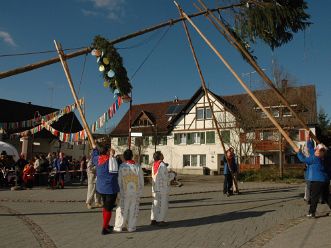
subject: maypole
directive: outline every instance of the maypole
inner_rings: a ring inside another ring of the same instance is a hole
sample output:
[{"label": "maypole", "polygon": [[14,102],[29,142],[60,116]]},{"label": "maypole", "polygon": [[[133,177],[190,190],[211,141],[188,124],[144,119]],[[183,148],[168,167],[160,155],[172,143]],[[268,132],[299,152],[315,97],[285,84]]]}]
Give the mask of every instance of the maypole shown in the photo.
[{"label": "maypole", "polygon": [[83,123],[83,126],[88,136],[89,142],[92,148],[95,148],[96,146],[95,142],[89,127],[87,123],[86,119],[81,106],[78,99],[73,83],[69,69],[68,65],[66,61],[65,56],[62,49],[61,44],[57,43],[54,39],[54,43],[60,60],[66,76],[70,89],[74,99],[77,106],[78,111],[80,115],[81,119]]},{"label": "maypole", "polygon": [[[217,131],[218,137],[221,143],[222,148],[224,152],[224,156],[228,164],[230,164],[226,155],[226,151],[219,127],[219,125],[215,115],[211,101],[209,96],[209,92],[206,86],[205,80],[201,70],[201,68],[198,60],[196,54],[191,38],[189,31],[186,24],[185,20],[183,20],[183,26],[188,40],[193,57],[201,80],[201,84],[208,102],[209,108],[212,114],[212,119],[214,123],[215,127]],[[182,18],[184,17],[182,11],[182,10],[178,5],[178,9]],[[232,174],[232,170],[229,166],[230,173]]]},{"label": "maypole", "polygon": [[[182,10],[182,14],[197,32],[201,37],[214,52],[233,75],[245,90],[248,94],[261,109],[275,126],[280,132],[293,149],[296,152],[300,151],[299,150],[298,146],[295,144],[289,136],[283,129],[272,115],[262,104],[255,96],[252,92],[248,87],[238,75],[231,66],[224,58],[220,53],[206,37],[194,23],[188,15]],[[174,2],[178,9],[182,9],[181,8],[174,0]]]},{"label": "maypole", "polygon": [[216,17],[211,11],[209,11],[206,5],[202,0],[198,0],[204,9],[203,10],[194,4],[194,5],[200,12],[205,11],[208,13],[205,16],[215,27],[226,39],[230,44],[240,52],[246,58],[248,62],[256,71],[261,77],[266,84],[271,87],[275,94],[290,111],[304,129],[309,132],[311,137],[318,143],[320,143],[316,136],[311,131],[309,128],[299,115],[293,109],[287,100],[279,90],[273,83],[272,81],[265,73],[261,68],[256,61],[248,51],[242,45],[229,30],[221,19]]}]

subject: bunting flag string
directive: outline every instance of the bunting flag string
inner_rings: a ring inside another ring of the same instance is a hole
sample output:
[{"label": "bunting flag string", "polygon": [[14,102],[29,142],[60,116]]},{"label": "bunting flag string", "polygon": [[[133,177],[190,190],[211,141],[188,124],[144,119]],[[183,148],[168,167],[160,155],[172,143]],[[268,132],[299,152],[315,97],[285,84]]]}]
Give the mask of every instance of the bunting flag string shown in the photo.
[{"label": "bunting flag string", "polygon": [[42,121],[42,124],[41,124],[43,127],[44,128],[50,132],[55,136],[59,138],[60,141],[65,142],[70,142],[70,143],[74,142],[78,142],[83,141],[87,138],[87,134],[85,130],[84,129],[78,132],[74,133],[67,133],[61,132],[53,128],[48,122]]},{"label": "bunting flag string", "polygon": [[121,97],[122,96],[117,96],[117,98],[115,102],[109,107],[107,111],[100,116],[91,126],[91,130],[93,133],[104,126],[107,121],[113,117],[121,105],[122,105],[123,101]]},{"label": "bunting flag string", "polygon": [[[5,129],[3,130],[22,128],[28,128],[40,124],[42,120],[49,121],[50,121],[57,117],[57,119],[62,116],[75,110],[77,107],[76,103],[75,103],[64,107],[64,108],[54,112],[41,116],[40,115],[35,118],[28,120],[21,121],[15,122],[0,122],[0,128]],[[82,106],[84,103],[84,98],[80,99],[79,100],[79,104]]]},{"label": "bunting flag string", "polygon": [[[65,133],[57,130],[50,126],[53,122],[58,120],[61,116],[68,113],[69,112],[63,113],[64,114],[56,116],[49,120],[41,118],[41,124],[35,127],[25,131],[18,133],[15,134],[21,136],[26,136],[30,131],[32,135],[38,132],[39,132],[43,129],[45,129],[52,133],[54,136],[58,137],[60,141],[72,143],[79,142],[86,140],[87,136],[87,134],[85,130],[84,129],[78,132],[74,133]],[[93,133],[94,132],[100,128],[102,128],[107,121],[113,117],[123,102],[121,97],[119,96],[118,96],[115,102],[109,107],[107,111],[103,114],[93,123],[91,128]]]}]

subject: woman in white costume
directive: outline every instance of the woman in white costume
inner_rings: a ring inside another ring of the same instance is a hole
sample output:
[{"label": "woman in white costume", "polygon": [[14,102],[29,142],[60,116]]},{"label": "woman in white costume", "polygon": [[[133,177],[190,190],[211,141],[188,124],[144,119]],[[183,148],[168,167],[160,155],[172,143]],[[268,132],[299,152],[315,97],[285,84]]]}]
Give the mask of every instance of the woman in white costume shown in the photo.
[{"label": "woman in white costume", "polygon": [[118,181],[120,189],[120,195],[119,206],[116,210],[116,214],[114,231],[121,232],[125,226],[130,233],[136,230],[136,225],[137,219],[139,212],[139,208],[140,198],[143,192],[144,182],[143,172],[141,166],[135,163],[132,159],[133,155],[131,150],[127,149],[123,155],[125,162],[121,164],[119,168]]},{"label": "woman in white costume", "polygon": [[174,174],[168,172],[167,165],[163,160],[164,158],[163,154],[159,150],[153,154],[154,162],[152,169],[152,192],[153,200],[151,212],[151,225],[155,225],[164,226],[168,224],[165,221],[167,215],[170,186],[170,181],[174,179]]}]

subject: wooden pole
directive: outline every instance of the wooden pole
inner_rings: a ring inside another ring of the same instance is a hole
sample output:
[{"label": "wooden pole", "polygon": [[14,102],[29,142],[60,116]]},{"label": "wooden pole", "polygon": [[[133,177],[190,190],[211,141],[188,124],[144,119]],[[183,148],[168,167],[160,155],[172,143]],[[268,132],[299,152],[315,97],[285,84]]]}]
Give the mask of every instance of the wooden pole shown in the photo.
[{"label": "wooden pole", "polygon": [[[208,102],[209,108],[212,114],[212,119],[216,128],[219,140],[220,140],[222,148],[224,152],[224,156],[226,160],[228,165],[230,164],[226,155],[226,151],[219,127],[213,108],[209,95],[209,92],[206,86],[205,80],[201,70],[201,68],[198,60],[196,54],[192,41],[189,31],[186,24],[185,20],[183,20],[183,26],[188,40],[193,57],[201,80],[201,84]],[[183,19],[183,17],[182,11],[180,8],[179,10],[180,14]],[[232,170],[231,170],[230,166],[228,166],[231,174],[232,174]]]},{"label": "wooden pole", "polygon": [[83,125],[84,128],[87,133],[89,141],[93,149],[94,148],[96,147],[96,145],[92,135],[88,125],[86,121],[86,119],[81,106],[78,99],[73,83],[68,66],[60,44],[58,43],[54,40],[54,43],[57,51],[63,68],[72,94],[74,99],[77,106],[78,111],[80,115]]},{"label": "wooden pole", "polygon": [[215,27],[226,39],[230,44],[243,54],[246,58],[248,62],[257,72],[261,77],[266,84],[269,85],[276,95],[286,107],[287,107],[303,128],[310,133],[311,137],[318,143],[320,143],[315,134],[313,134],[309,128],[303,120],[293,109],[287,100],[279,90],[261,68],[256,61],[252,56],[238,41],[228,29],[224,23],[211,12],[208,9],[206,5],[202,0],[198,0],[201,5],[203,6],[204,10],[203,10],[194,4],[198,11],[203,12],[201,11],[205,11],[208,13],[205,16]]},{"label": "wooden pole", "polygon": [[[295,152],[299,152],[299,149],[289,136],[282,128],[275,119],[270,113],[255,96],[252,92],[238,75],[231,66],[223,57],[220,53],[206,37],[194,23],[188,15],[182,10],[183,15],[202,38],[207,44],[214,52],[228,69],[233,75],[245,90],[255,102],[267,116],[270,120],[276,127],[281,133],[287,141],[291,146]],[[176,6],[180,9],[181,9],[179,5],[175,2]]]},{"label": "wooden pole", "polygon": [[[48,60],[38,62],[21,67],[6,71],[0,73],[0,79],[1,79],[22,73],[43,67],[49,65],[56,63],[60,61],[59,57],[55,57]],[[144,34],[148,33],[167,26],[175,24],[183,20],[183,17],[178,19],[171,19],[167,21],[132,33],[115,39],[109,42],[112,44],[116,44]],[[86,54],[91,52],[91,47],[87,47],[78,51],[64,55],[63,55],[65,59],[69,59]],[[214,12],[216,11],[245,6],[245,4],[235,4],[232,5],[211,9],[208,11]],[[203,15],[207,13],[206,11],[202,12],[199,12],[188,15],[192,18],[197,17]]]}]

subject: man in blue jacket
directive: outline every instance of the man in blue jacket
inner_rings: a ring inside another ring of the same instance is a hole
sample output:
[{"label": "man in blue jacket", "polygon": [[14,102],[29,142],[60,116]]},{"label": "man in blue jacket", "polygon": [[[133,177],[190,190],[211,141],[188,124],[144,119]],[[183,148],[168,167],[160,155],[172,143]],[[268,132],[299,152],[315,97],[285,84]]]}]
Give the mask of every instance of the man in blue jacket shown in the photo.
[{"label": "man in blue jacket", "polygon": [[307,146],[309,150],[309,156],[306,157],[300,150],[297,154],[300,161],[307,164],[307,180],[310,181],[310,199],[311,201],[307,217],[315,217],[317,205],[320,198],[322,195],[322,199],[328,204],[331,210],[331,206],[329,200],[329,181],[330,179],[327,172],[325,161],[325,156],[327,149],[323,144],[317,145],[313,150],[313,145],[310,139],[307,142]]},{"label": "man in blue jacket", "polygon": [[65,171],[67,171],[69,166],[68,160],[65,157],[63,152],[60,152],[58,158],[54,160],[53,164],[53,168],[55,168],[57,172],[56,176],[57,184],[58,182],[58,187],[64,188],[64,179]]},{"label": "man in blue jacket", "polygon": [[114,227],[109,226],[110,221],[112,216],[112,211],[115,205],[118,191],[119,193],[118,174],[118,169],[113,169],[109,167],[111,157],[110,156],[110,146],[105,146],[99,150],[94,147],[92,154],[92,163],[96,165],[96,176],[97,174],[96,189],[97,193],[101,195],[103,202],[103,218],[102,235],[105,235],[111,233]]}]

